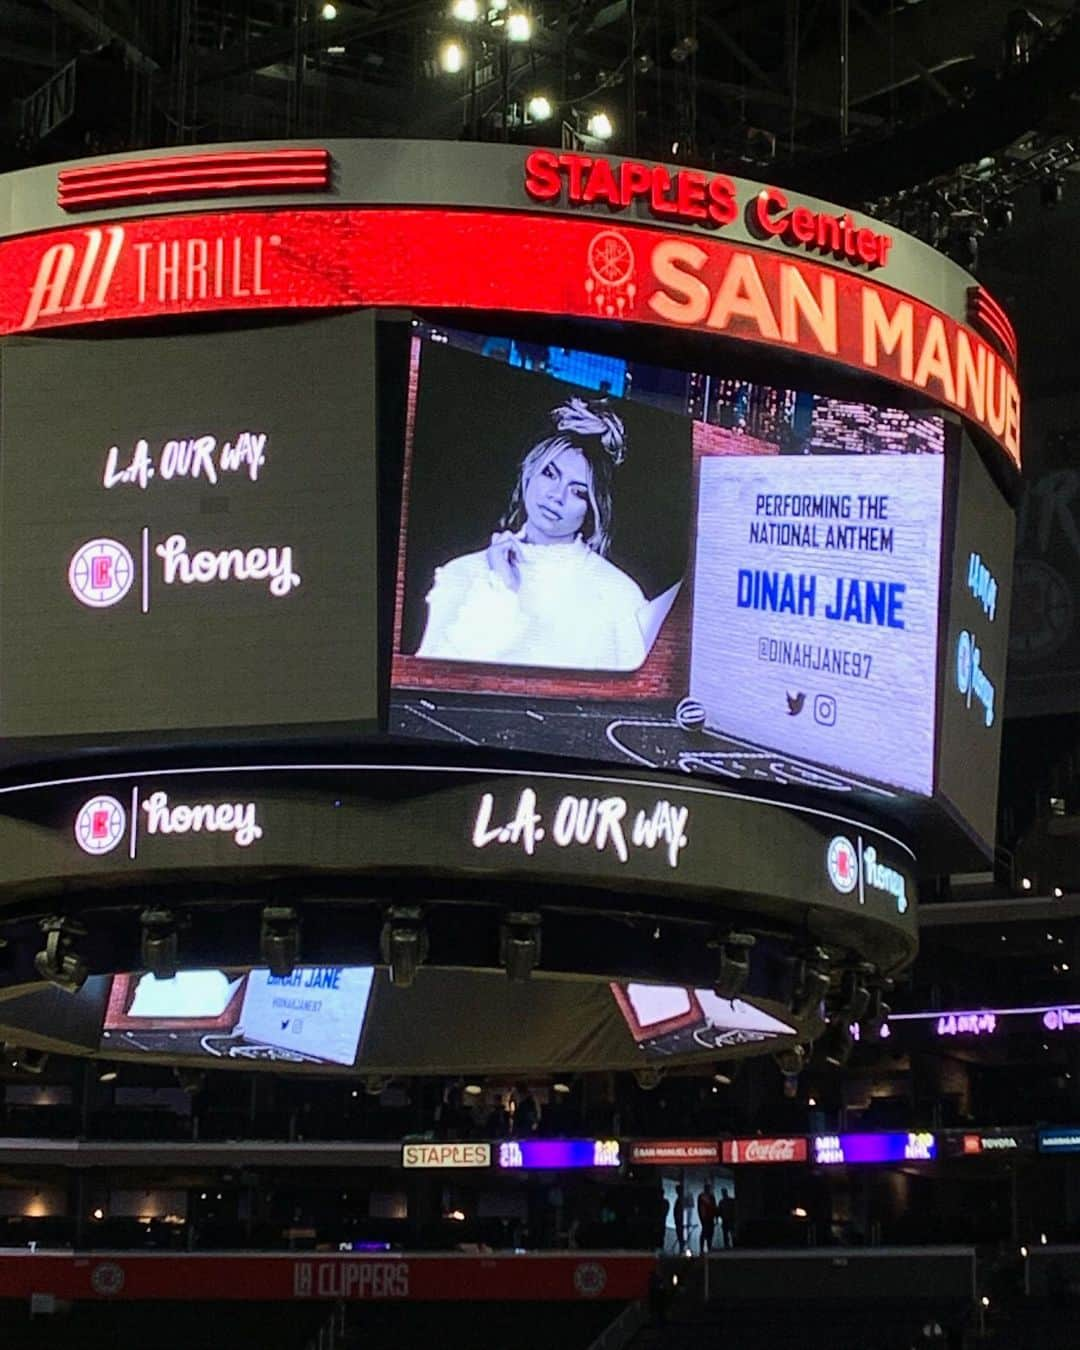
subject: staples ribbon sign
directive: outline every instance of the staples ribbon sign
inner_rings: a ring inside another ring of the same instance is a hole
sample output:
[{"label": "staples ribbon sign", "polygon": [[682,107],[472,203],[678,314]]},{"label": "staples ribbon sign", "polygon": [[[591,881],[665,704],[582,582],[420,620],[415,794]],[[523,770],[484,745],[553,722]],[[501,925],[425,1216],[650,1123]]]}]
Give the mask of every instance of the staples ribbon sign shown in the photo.
[{"label": "staples ribbon sign", "polygon": [[806,1137],[778,1137],[774,1138],[744,1138],[725,1141],[722,1146],[722,1158],[725,1163],[735,1164],[780,1163],[795,1163],[806,1162],[808,1155],[808,1144]]}]

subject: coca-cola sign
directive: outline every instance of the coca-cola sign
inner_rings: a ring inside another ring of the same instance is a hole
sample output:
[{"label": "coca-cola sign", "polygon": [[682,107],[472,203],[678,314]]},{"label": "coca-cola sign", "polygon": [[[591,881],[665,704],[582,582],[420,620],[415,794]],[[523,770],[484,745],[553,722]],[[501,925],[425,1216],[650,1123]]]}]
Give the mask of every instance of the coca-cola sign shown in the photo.
[{"label": "coca-cola sign", "polygon": [[808,1146],[806,1137],[732,1139],[722,1144],[722,1158],[725,1163],[738,1164],[767,1163],[804,1163],[808,1157]]}]

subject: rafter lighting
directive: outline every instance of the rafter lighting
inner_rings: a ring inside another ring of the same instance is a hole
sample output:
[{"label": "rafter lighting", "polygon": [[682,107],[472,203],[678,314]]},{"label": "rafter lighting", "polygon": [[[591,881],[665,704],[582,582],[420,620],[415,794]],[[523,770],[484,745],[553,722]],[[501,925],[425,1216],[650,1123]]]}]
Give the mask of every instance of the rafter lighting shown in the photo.
[{"label": "rafter lighting", "polygon": [[480,9],[479,0],[454,0],[451,10],[452,18],[462,22],[476,22],[480,17]]},{"label": "rafter lighting", "polygon": [[326,3],[322,5],[321,16],[324,20],[331,21],[337,18],[338,14],[338,10],[336,5],[332,3]]},{"label": "rafter lighting", "polygon": [[447,41],[440,50],[439,59],[440,67],[445,73],[452,74],[458,73],[464,68],[465,56],[463,47],[457,41]]},{"label": "rafter lighting", "polygon": [[611,138],[614,132],[614,125],[606,112],[600,111],[589,116],[586,126],[587,133],[597,139],[602,140],[607,140]]},{"label": "rafter lighting", "polygon": [[517,10],[509,15],[507,21],[507,38],[513,42],[528,42],[532,35],[532,22],[528,15]]},{"label": "rafter lighting", "polygon": [[527,109],[529,118],[534,122],[545,121],[551,118],[554,109],[549,99],[542,95],[536,95],[528,100]]}]

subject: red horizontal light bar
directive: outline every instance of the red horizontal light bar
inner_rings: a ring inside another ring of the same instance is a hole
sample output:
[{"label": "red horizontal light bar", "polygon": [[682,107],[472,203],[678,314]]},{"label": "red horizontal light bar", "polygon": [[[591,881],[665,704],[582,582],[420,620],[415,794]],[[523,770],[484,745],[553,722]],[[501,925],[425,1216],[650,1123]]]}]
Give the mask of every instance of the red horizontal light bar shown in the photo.
[{"label": "red horizontal light bar", "polygon": [[1001,346],[1014,362],[1016,358],[1016,349],[1015,340],[1012,335],[996,316],[980,309],[976,309],[974,316],[975,321],[982,326],[984,330],[996,337]]},{"label": "red horizontal light bar", "polygon": [[326,189],[330,182],[330,159],[327,150],[318,148],[178,156],[67,169],[58,174],[58,204],[67,211],[138,201],[168,200],[240,193]]},{"label": "red horizontal light bar", "polygon": [[1015,364],[1017,357],[1017,339],[1012,325],[1001,306],[982,287],[972,287],[969,292],[969,315],[972,321],[980,325],[997,339]]}]

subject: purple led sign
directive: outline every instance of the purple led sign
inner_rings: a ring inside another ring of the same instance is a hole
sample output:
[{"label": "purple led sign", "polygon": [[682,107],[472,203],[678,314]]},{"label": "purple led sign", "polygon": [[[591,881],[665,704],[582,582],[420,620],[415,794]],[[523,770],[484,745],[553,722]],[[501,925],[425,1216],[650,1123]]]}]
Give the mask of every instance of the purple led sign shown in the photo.
[{"label": "purple led sign", "polygon": [[548,1140],[528,1139],[503,1142],[499,1146],[498,1167],[502,1169],[560,1169],[606,1167],[619,1167],[621,1162],[619,1140]]},{"label": "purple led sign", "polygon": [[883,1132],[874,1133],[814,1136],[813,1141],[813,1155],[815,1163],[822,1165],[836,1165],[914,1161],[931,1161],[937,1156],[937,1140],[930,1132]]}]

